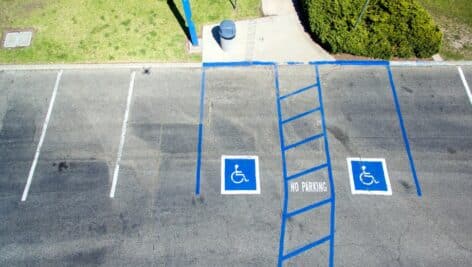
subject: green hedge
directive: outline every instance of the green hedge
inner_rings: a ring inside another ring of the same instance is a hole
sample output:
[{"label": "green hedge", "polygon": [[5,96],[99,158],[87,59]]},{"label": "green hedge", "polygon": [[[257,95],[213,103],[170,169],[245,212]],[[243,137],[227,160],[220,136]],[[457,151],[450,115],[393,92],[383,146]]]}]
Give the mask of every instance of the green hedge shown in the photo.
[{"label": "green hedge", "polygon": [[371,0],[365,12],[357,26],[355,25],[366,0],[301,0],[303,8],[306,13],[310,30],[317,40],[327,49],[334,53],[343,52],[363,56],[388,59],[392,57],[408,58],[414,56],[422,58],[426,58],[438,53],[442,39],[442,34],[429,15],[415,0]]}]

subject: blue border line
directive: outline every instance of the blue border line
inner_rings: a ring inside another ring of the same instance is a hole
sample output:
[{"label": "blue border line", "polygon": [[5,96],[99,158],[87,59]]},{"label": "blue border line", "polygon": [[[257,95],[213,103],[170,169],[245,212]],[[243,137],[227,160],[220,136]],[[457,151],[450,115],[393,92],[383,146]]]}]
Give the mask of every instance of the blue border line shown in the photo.
[{"label": "blue border line", "polygon": [[318,88],[319,100],[322,124],[323,131],[325,134],[325,150],[327,161],[328,167],[328,171],[330,187],[330,191],[332,202],[331,206],[330,221],[330,243],[329,266],[334,267],[334,252],[335,254],[334,245],[335,221],[335,215],[336,199],[335,192],[334,183],[331,164],[329,147],[328,136],[326,133],[326,128],[324,108],[323,104],[322,89],[320,79],[319,69],[318,65],[315,65],[315,69]]},{"label": "blue border line", "polygon": [[205,87],[205,68],[202,69],[201,82],[200,103],[199,125],[198,132],[197,156],[196,177],[196,183],[195,194],[198,196],[200,193],[200,187],[201,165],[202,148],[203,142],[203,127],[204,109]]},{"label": "blue border line", "polygon": [[395,105],[396,110],[399,121],[400,126],[405,147],[408,156],[409,162],[417,192],[417,194],[420,198],[422,196],[422,192],[420,184],[418,179],[414,162],[410,147],[410,146],[407,133],[405,128],[401,111],[400,105],[396,91],[396,88],[394,83],[393,76],[390,65],[386,66],[388,74]]},{"label": "blue border line", "polygon": [[257,61],[237,61],[235,62],[203,62],[202,65],[205,68],[224,67],[238,67],[257,66],[273,66],[277,64],[275,62]]},{"label": "blue border line", "polygon": [[308,64],[315,65],[342,65],[365,66],[388,66],[390,61],[378,60],[365,61],[359,60],[337,60],[335,61],[313,61]]},{"label": "blue border line", "polygon": [[283,149],[285,145],[284,144],[284,139],[283,132],[281,108],[280,99],[279,79],[278,72],[278,66],[274,65],[275,80],[276,98],[278,119],[279,133],[280,145],[282,161],[283,176],[284,190],[284,196],[281,220],[281,226],[279,242],[279,247],[278,266],[282,267],[283,259],[284,247],[284,243],[286,223],[286,216],[288,204],[288,184],[286,179],[287,173],[285,153]]}]

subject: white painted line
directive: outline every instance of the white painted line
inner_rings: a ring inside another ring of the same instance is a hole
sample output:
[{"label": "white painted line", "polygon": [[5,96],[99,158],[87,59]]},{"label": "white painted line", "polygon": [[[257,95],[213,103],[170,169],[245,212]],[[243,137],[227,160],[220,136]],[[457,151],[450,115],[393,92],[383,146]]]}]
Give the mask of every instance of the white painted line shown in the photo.
[{"label": "white painted line", "polygon": [[131,79],[130,79],[128,95],[127,99],[127,103],[122,126],[122,131],[121,138],[119,146],[119,150],[118,150],[116,163],[113,176],[112,185],[110,193],[110,198],[114,198],[117,183],[120,164],[121,159],[125,140],[126,134],[130,108],[134,85],[136,73],[134,70],[131,74]]},{"label": "white painted line", "polygon": [[461,67],[459,65],[458,69],[459,73],[460,76],[464,86],[470,102],[472,106],[472,94],[469,87],[464,75],[464,74]]},{"label": "white painted line", "polygon": [[26,185],[22,195],[21,201],[26,201],[28,194],[32,181],[34,173],[40,153],[44,140],[51,115],[54,105],[58,89],[59,83],[61,79],[63,71],[64,70],[60,70],[58,73],[50,102],[46,117],[43,125],[41,134],[40,138],[35,154],[33,162],[30,169]]}]

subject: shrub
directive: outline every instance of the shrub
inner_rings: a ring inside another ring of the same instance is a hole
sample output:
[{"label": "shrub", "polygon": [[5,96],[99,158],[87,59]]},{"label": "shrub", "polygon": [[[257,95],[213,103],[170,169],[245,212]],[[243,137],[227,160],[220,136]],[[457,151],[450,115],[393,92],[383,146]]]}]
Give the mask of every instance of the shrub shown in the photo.
[{"label": "shrub", "polygon": [[424,8],[418,4],[416,0],[371,0],[364,14],[356,26],[356,22],[366,0],[301,0],[304,11],[307,16],[310,31],[320,43],[324,47],[334,53],[344,52],[363,56],[388,59],[392,57],[400,57],[405,58],[414,56],[422,58],[429,57],[438,52],[442,41],[442,34]]}]

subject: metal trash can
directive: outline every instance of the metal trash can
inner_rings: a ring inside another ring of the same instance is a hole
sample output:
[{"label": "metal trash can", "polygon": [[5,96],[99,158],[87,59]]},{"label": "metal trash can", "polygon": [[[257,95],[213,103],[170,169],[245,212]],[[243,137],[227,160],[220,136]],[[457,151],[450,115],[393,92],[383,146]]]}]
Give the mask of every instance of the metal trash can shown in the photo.
[{"label": "metal trash can", "polygon": [[235,44],[236,28],[234,21],[229,20],[225,20],[220,23],[219,27],[219,31],[220,43],[222,50],[226,52],[231,51],[235,45]]}]

